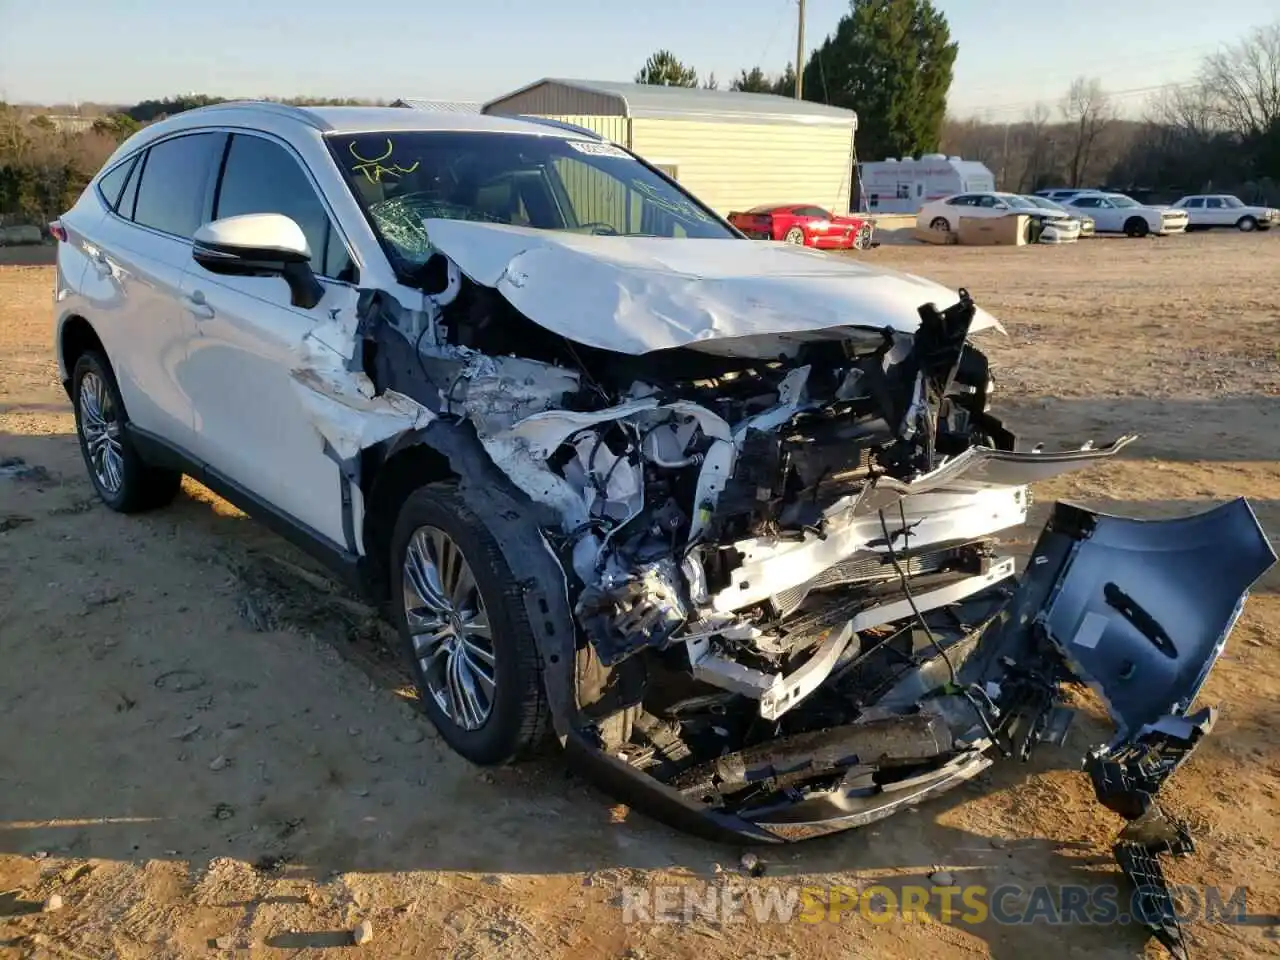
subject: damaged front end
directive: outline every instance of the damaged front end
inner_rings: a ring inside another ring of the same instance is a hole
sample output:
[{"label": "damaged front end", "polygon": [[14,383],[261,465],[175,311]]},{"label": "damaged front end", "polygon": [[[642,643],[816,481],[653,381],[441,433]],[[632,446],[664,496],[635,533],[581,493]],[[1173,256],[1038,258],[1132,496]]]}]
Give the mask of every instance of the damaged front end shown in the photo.
[{"label": "damaged front end", "polygon": [[[1276,559],[1244,500],[1183,520],[1140,522],[1057,505],[1020,580],[995,536],[1026,521],[1031,483],[1114,456],[1133,439],[1066,451],[1018,450],[1014,435],[988,410],[993,377],[969,333],[998,325],[965,292],[942,310],[931,301],[942,289],[895,274],[873,289],[848,276],[819,304],[830,261],[797,260],[775,277],[719,276],[720,260],[699,260],[696,276],[671,265],[672,241],[544,237],[495,225],[427,221],[438,254],[423,267],[424,309],[408,310],[376,291],[365,295],[349,367],[395,405],[403,429],[357,443],[386,455],[411,443],[429,444],[447,457],[477,511],[494,519],[539,637],[556,732],[581,767],[633,806],[706,835],[772,842],[800,839],[871,823],[975,776],[998,754],[1026,758],[1036,743],[1063,738],[1069,716],[1060,703],[1062,684],[1083,680],[1099,689],[1120,729],[1085,761],[1101,801],[1134,822],[1116,851],[1129,874],[1151,876],[1156,852],[1185,848],[1186,832],[1160,814],[1152,797],[1209,726],[1211,717],[1188,712],[1253,583]],[[788,314],[767,306],[787,283],[800,304]],[[706,241],[749,259],[765,246]],[[860,296],[873,303],[872,319],[848,316]],[[910,313],[889,308],[919,294]],[[674,241],[702,256],[701,241]]]}]

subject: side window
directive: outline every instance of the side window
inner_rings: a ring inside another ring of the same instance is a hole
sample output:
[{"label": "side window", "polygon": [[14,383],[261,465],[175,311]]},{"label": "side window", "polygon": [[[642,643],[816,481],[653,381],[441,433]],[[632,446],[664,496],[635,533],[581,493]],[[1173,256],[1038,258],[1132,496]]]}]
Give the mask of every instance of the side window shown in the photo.
[{"label": "side window", "polygon": [[975,198],[969,195],[963,195],[954,197],[947,201],[947,205],[964,206],[973,206]]},{"label": "side window", "polygon": [[799,216],[812,217],[820,219],[830,219],[830,214],[820,208],[812,206],[802,206],[794,209],[794,213]]},{"label": "side window", "polygon": [[136,162],[136,156],[117,165],[100,178],[97,185],[101,197],[112,210],[116,209],[117,203],[120,198],[121,192]]},{"label": "side window", "polygon": [[1199,209],[1204,207],[1205,201],[1201,198],[1195,198],[1188,200],[1183,204],[1186,208]]},{"label": "side window", "polygon": [[281,145],[261,137],[237,134],[231,138],[217,194],[214,215],[215,219],[254,213],[278,213],[289,217],[301,227],[311,252],[311,265],[315,274],[344,281],[352,275],[353,267],[349,256],[311,182],[294,156]]},{"label": "side window", "polygon": [[995,208],[1002,202],[1004,202],[992,195],[984,195],[978,199],[977,205],[984,208]]},{"label": "side window", "polygon": [[133,219],[139,184],[145,164],[145,154],[140,154],[133,165],[120,197],[119,202],[115,208],[119,216],[128,219]]},{"label": "side window", "polygon": [[1099,198],[1094,197],[1077,197],[1069,202],[1075,206],[1083,208],[1096,208],[1100,206]]},{"label": "side window", "polygon": [[1204,202],[1208,209],[1222,209],[1224,205],[1223,201],[1219,198],[1213,197],[1215,198],[1209,198]]},{"label": "side window", "polygon": [[139,224],[184,238],[188,240],[203,221],[208,176],[218,147],[224,135],[215,133],[197,133],[178,137],[158,143],[149,149],[138,187],[133,219]]}]

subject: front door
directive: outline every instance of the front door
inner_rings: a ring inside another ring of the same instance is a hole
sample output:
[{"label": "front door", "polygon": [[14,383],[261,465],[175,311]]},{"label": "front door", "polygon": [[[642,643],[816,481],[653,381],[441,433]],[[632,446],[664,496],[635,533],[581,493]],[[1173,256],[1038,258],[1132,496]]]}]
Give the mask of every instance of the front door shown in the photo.
[{"label": "front door", "polygon": [[196,330],[184,369],[184,385],[193,400],[197,453],[216,473],[335,544],[354,549],[344,530],[340,470],[302,406],[290,372],[298,366],[302,341],[319,324],[335,319],[353,320],[358,291],[350,281],[354,268],[344,241],[300,159],[282,142],[262,136],[236,133],[229,141],[213,219],[251,213],[280,213],[293,219],[302,229],[312,252],[312,267],[325,289],[319,304],[309,310],[292,305],[287,283],[283,279],[218,276],[192,262],[183,282],[183,294],[196,308]]}]

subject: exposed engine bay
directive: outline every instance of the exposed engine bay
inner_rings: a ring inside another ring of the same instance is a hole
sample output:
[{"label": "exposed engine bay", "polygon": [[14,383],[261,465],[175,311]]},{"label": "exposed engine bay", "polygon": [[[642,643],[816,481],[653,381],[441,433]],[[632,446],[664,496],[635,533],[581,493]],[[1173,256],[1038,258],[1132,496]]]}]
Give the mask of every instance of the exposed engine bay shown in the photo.
[{"label": "exposed engine bay", "polygon": [[[348,464],[421,432],[428,444],[446,428],[477,444],[519,508],[509,519],[543,594],[564,603],[565,624],[542,601],[541,617],[568,656],[545,653],[549,681],[566,684],[556,729],[572,751],[629,802],[704,832],[774,843],[870,823],[974,776],[998,754],[1026,758],[1037,743],[1066,737],[1063,684],[1086,682],[1100,691],[1120,731],[1089,755],[1086,764],[1102,802],[1140,825],[1116,846],[1129,874],[1149,876],[1156,853],[1188,848],[1186,829],[1159,812],[1153,794],[1212,724],[1210,714],[1188,712],[1252,584],[1276,559],[1244,500],[1183,520],[1144,523],[1057,505],[1020,580],[996,536],[1026,521],[1030,483],[1116,455],[1134,438],[1057,453],[1024,449],[990,409],[993,375],[970,333],[994,325],[964,289],[942,301],[935,285],[894,322],[780,323],[724,330],[736,293],[682,314],[672,306],[687,287],[658,289],[648,273],[626,288],[610,274],[599,283],[667,323],[648,344],[617,308],[603,320],[552,283],[580,268],[588,290],[591,237],[537,249],[514,227],[427,222],[440,253],[423,267],[424,308],[410,311],[381,291],[366,291],[345,368],[296,370],[295,380],[341,403],[342,383],[366,384],[352,408],[387,414],[384,435],[342,433],[336,417],[316,421],[319,431]],[[519,253],[493,269],[444,239],[497,236]],[[1156,903],[1152,929],[1172,947],[1181,943],[1169,904]],[[461,440],[443,451],[457,464]]]}]

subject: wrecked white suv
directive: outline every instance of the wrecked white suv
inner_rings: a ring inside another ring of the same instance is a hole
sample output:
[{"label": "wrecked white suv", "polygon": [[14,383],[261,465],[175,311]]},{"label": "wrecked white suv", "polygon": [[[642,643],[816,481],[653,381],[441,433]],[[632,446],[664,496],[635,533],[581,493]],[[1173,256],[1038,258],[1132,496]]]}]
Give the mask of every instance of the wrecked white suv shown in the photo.
[{"label": "wrecked white suv", "polygon": [[[970,333],[1000,328],[964,291],[791,245],[750,242],[659,170],[590,132],[547,121],[352,108],[312,109],[236,102],[192,111],[148,127],[127,141],[58,224],[57,347],[91,479],[108,506],[131,512],[167,503],[185,472],[276,528],[383,602],[401,632],[426,710],[454,750],[480,764],[504,762],[533,750],[550,728],[580,766],[635,805],[703,832],[769,842],[864,824],[973,776],[998,752],[1020,754],[1066,730],[1059,684],[1084,678],[1103,692],[1119,732],[1088,759],[1102,800],[1133,818],[1154,816],[1150,796],[1210,722],[1189,710],[1250,585],[1275,558],[1244,500],[1191,519],[1144,523],[1058,506],[1020,583],[994,537],[1027,518],[1028,483],[1116,455],[1129,440],[1062,452],[1023,451],[989,408],[993,378]],[[1158,847],[1150,828],[1131,844],[1140,860]]]}]

